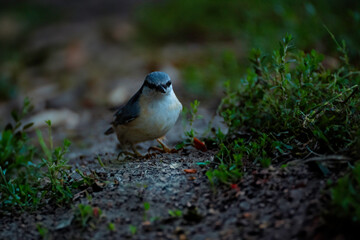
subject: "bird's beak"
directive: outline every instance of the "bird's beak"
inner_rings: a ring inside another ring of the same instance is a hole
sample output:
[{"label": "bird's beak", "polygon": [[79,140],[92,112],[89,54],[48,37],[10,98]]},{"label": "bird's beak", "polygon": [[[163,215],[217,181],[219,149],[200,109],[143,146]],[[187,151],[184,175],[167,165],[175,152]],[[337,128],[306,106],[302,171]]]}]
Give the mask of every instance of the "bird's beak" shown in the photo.
[{"label": "bird's beak", "polygon": [[165,90],[164,86],[160,85],[159,87],[158,85],[158,90],[163,93],[166,93],[166,88]]}]

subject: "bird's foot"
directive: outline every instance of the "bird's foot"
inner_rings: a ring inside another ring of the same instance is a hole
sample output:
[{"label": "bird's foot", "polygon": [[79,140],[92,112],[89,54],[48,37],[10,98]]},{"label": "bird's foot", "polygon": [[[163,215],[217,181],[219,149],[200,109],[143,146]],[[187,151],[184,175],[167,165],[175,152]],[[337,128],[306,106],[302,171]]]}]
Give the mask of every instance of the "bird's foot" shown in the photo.
[{"label": "bird's foot", "polygon": [[137,151],[134,145],[131,145],[132,152],[124,150],[121,150],[118,155],[117,158],[118,161],[120,157],[120,156],[125,155],[125,157],[137,158],[139,157],[141,158],[145,156],[141,154],[141,153]]},{"label": "bird's foot", "polygon": [[134,145],[132,145],[132,149],[134,152],[135,157],[137,157],[141,159],[149,159],[154,156],[156,156],[156,154],[154,153],[149,153],[148,151],[148,153],[144,155],[137,151]]},{"label": "bird's foot", "polygon": [[149,153],[151,150],[156,151],[163,153],[176,153],[179,151],[173,148],[170,148],[159,139],[157,139],[157,141],[161,146],[163,148],[156,147],[154,146],[149,148],[148,151]]},{"label": "bird's foot", "polygon": [[149,159],[156,156],[158,154],[154,153],[150,153],[148,150],[148,153],[144,155],[143,155],[142,159]]},{"label": "bird's foot", "polygon": [[117,159],[118,161],[121,155],[125,155],[126,157],[129,156],[133,158],[136,158],[137,156],[137,154],[127,151],[120,151],[118,155],[117,154]]}]

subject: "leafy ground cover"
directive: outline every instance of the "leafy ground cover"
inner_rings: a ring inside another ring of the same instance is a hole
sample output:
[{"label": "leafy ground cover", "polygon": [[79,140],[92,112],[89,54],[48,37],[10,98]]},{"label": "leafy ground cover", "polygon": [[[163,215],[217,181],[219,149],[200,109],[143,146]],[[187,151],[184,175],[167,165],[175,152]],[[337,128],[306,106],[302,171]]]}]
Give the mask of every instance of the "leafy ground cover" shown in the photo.
[{"label": "leafy ground cover", "polygon": [[[322,65],[323,57],[314,50],[309,53],[301,51],[293,52],[292,35],[287,35],[280,43],[280,48],[267,57],[258,50],[254,50],[251,60],[254,68],[248,70],[247,76],[239,80],[235,91],[228,86],[226,95],[221,104],[219,112],[230,129],[226,140],[216,139],[225,142],[218,155],[219,159],[230,159],[230,169],[237,165],[237,159],[248,159],[254,163],[260,163],[265,167],[269,166],[272,161],[281,162],[282,158],[303,159],[315,154],[345,154],[350,157],[358,157],[359,135],[359,102],[358,91],[360,78],[359,72],[349,64],[344,44],[338,48],[345,53],[337,69],[327,69]],[[242,163],[238,167],[243,168]]]},{"label": "leafy ground cover", "polygon": [[33,123],[22,126],[22,119],[31,112],[32,106],[26,98],[21,112],[13,111],[12,115],[15,123],[9,123],[0,133],[0,166],[1,176],[0,187],[1,191],[0,198],[0,208],[3,213],[34,210],[40,206],[46,204],[53,202],[57,204],[65,204],[70,202],[73,196],[75,189],[91,184],[94,180],[86,176],[79,170],[77,170],[79,176],[75,176],[68,164],[68,160],[64,155],[69,152],[70,141],[65,138],[63,146],[55,147],[53,143],[53,138],[51,130],[51,121],[47,121],[48,127],[48,144],[46,143],[41,131],[37,130],[38,139],[41,149],[32,145],[26,131]]},{"label": "leafy ground cover", "polygon": [[[282,39],[278,50],[273,51],[272,55],[265,55],[258,50],[254,50],[250,59],[253,65],[246,76],[238,80],[236,91],[227,84],[226,96],[222,100],[219,111],[229,129],[226,135],[218,131],[215,140],[219,145],[220,149],[216,155],[217,167],[213,170],[209,170],[207,174],[211,182],[218,181],[228,184],[237,183],[255,163],[268,168],[271,164],[286,167],[290,161],[320,160],[317,164],[324,175],[328,175],[330,171],[322,161],[359,161],[360,127],[359,129],[360,103],[359,93],[360,72],[349,63],[349,59],[346,53],[345,43],[340,44],[334,39],[341,54],[339,64],[336,69],[328,69],[322,65],[324,57],[314,50],[308,53],[294,49],[292,35],[287,35]],[[357,223],[359,208],[355,202],[359,195],[356,190],[359,177],[357,170],[359,165],[352,166],[349,162],[351,171],[348,175],[340,179],[338,184],[332,190],[333,204],[335,212],[341,216],[345,216]]]}]

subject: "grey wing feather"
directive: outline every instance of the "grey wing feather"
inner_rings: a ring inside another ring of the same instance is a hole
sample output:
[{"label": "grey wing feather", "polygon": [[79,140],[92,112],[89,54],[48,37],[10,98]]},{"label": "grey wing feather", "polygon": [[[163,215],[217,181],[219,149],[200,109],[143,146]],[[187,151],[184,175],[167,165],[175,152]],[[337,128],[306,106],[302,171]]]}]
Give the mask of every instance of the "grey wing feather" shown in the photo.
[{"label": "grey wing feather", "polygon": [[139,99],[141,94],[142,88],[128,101],[126,105],[119,108],[114,115],[115,119],[112,123],[114,126],[119,125],[126,124],[134,120],[138,117],[140,112]]},{"label": "grey wing feather", "polygon": [[116,109],[116,111],[114,115],[114,121],[110,124],[114,125],[108,129],[105,133],[105,135],[108,135],[114,133],[114,126],[126,124],[134,120],[138,117],[140,112],[139,100],[142,90],[142,86],[139,91],[123,106],[120,107]]}]

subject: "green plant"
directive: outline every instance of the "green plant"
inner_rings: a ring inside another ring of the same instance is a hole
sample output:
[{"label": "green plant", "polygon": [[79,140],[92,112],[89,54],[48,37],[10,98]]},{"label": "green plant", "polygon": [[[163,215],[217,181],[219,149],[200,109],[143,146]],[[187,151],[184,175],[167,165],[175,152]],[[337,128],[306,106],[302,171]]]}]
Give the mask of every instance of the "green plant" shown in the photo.
[{"label": "green plant", "polygon": [[190,109],[189,109],[185,107],[184,106],[182,114],[184,119],[186,119],[186,123],[189,125],[185,127],[186,129],[184,133],[185,135],[185,140],[176,146],[177,150],[187,145],[193,145],[194,139],[197,134],[198,134],[194,128],[193,129],[193,124],[195,120],[203,118],[202,117],[202,116],[198,114],[198,108],[200,104],[199,100],[194,100],[194,102],[190,104]]},{"label": "green plant", "polygon": [[200,104],[201,103],[197,100],[193,100],[195,101],[192,103],[190,103],[190,109],[184,108],[184,115],[188,115],[187,118],[189,125],[189,130],[187,131],[185,131],[185,135],[191,142],[197,133],[193,128],[193,124],[196,119],[201,119],[202,117],[202,116],[197,114],[198,112],[198,108]]},{"label": "green plant", "polygon": [[339,179],[335,185],[331,189],[331,207],[329,210],[330,214],[332,214],[338,218],[357,224],[360,224],[360,174],[360,162],[357,162],[350,172],[343,177]]},{"label": "green plant", "polygon": [[335,69],[326,69],[322,63],[325,57],[314,50],[308,53],[294,49],[292,35],[286,35],[282,40],[279,47],[270,57],[262,54],[260,50],[253,50],[251,57],[252,67],[245,78],[238,79],[238,88],[234,90],[227,84],[226,93],[219,107],[219,112],[230,129],[225,138],[217,133],[222,138],[214,140],[218,142],[220,150],[216,155],[218,166],[206,173],[211,181],[217,180],[227,183],[234,182],[242,176],[244,164],[258,163],[265,167],[269,166],[273,162],[280,162],[285,158],[304,158],[313,153],[324,154],[336,153],[351,156],[359,156],[360,137],[360,98],[358,94],[360,79],[359,72],[351,65],[346,54],[345,43],[338,44],[341,55],[339,66]]},{"label": "green plant", "polygon": [[137,231],[137,227],[132,225],[129,225],[129,230],[132,235],[135,235]]},{"label": "green plant", "polygon": [[143,206],[144,204],[144,209],[146,213],[150,208],[150,204],[148,202],[144,202]]},{"label": "green plant", "polygon": [[144,221],[147,221],[148,217],[148,212],[150,209],[150,204],[148,202],[144,202],[143,204],[144,210]]},{"label": "green plant", "polygon": [[22,126],[21,120],[31,111],[32,107],[29,100],[25,98],[23,107],[20,112],[14,111],[12,113],[14,124],[9,123],[0,133],[0,172],[1,176],[0,181],[0,189],[2,194],[0,196],[0,207],[3,208],[11,207],[23,209],[24,208],[30,208],[37,205],[40,200],[36,188],[39,184],[34,184],[39,176],[38,171],[39,167],[34,163],[35,148],[29,143],[29,139],[25,131],[28,128],[33,124],[29,124]]},{"label": "green plant", "polygon": [[68,170],[71,169],[71,166],[67,164],[68,160],[64,155],[69,151],[70,141],[66,139],[64,140],[63,147],[58,147],[54,148],[53,143],[53,139],[51,129],[51,121],[46,121],[48,128],[48,134],[49,148],[46,144],[40,130],[37,130],[36,132],[38,136],[39,142],[44,153],[44,157],[41,158],[42,163],[42,167],[46,168],[44,175],[50,182],[50,188],[49,193],[52,199],[56,199],[56,202],[60,203],[63,202],[67,202],[71,200],[73,195],[72,194],[68,179],[70,179]]},{"label": "green plant", "polygon": [[[217,168],[213,169],[207,171],[206,174],[211,184],[214,184],[215,179],[216,179],[224,183],[230,184],[243,176],[243,171],[242,154],[243,148],[242,144],[243,142],[241,138],[238,142],[236,139],[234,145],[227,146],[223,143],[220,144],[220,149],[216,156],[217,161],[219,161]],[[229,147],[234,147],[230,150]]]},{"label": "green plant", "polygon": [[105,166],[100,156],[98,155],[97,154],[97,159],[99,164],[101,167],[105,167]]},{"label": "green plant", "polygon": [[38,231],[38,232],[42,239],[46,239],[48,238],[49,230],[45,227],[41,225],[43,224],[37,224],[36,227]]},{"label": "green plant", "polygon": [[115,232],[116,230],[115,224],[111,222],[108,224],[108,228],[111,232]]},{"label": "green plant", "polygon": [[20,168],[20,169],[26,166],[29,160],[32,160],[34,155],[34,148],[28,144],[28,137],[25,130],[32,126],[32,123],[23,126],[21,121],[33,108],[28,99],[26,98],[24,101],[24,105],[20,113],[14,110],[11,114],[14,121],[14,124],[9,123],[1,133],[0,158],[0,166],[10,174],[14,174],[14,170],[15,171]]},{"label": "green plant", "polygon": [[177,209],[173,210],[168,210],[168,212],[171,217],[178,218],[182,217],[182,211]]},{"label": "green plant", "polygon": [[63,145],[59,147],[55,147],[52,139],[51,122],[47,120],[48,128],[48,145],[46,144],[42,134],[39,130],[37,131],[38,139],[42,151],[30,144],[30,140],[26,131],[32,124],[22,125],[22,119],[31,111],[32,107],[28,99],[25,99],[23,109],[19,112],[13,110],[12,115],[14,122],[13,124],[9,123],[0,133],[0,188],[1,192],[0,197],[0,209],[4,211],[11,211],[35,209],[45,202],[49,201],[53,201],[59,204],[68,203],[72,200],[74,190],[82,185],[92,185],[95,181],[93,178],[85,176],[80,170],[76,171],[81,175],[81,179],[74,179],[70,171],[71,166],[67,164],[68,160],[65,155],[69,150],[70,142],[65,139]]},{"label": "green plant", "polygon": [[97,207],[93,207],[90,205],[78,204],[77,208],[75,208],[74,219],[75,222],[78,223],[84,228],[89,224],[91,225],[91,227],[95,228],[95,224],[101,217],[102,213],[101,209]]}]

